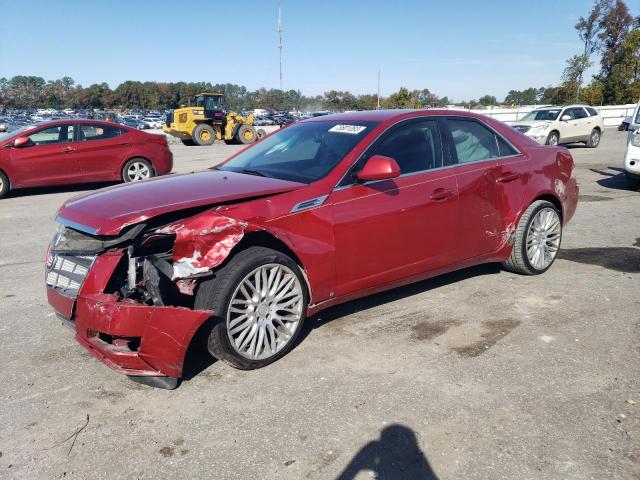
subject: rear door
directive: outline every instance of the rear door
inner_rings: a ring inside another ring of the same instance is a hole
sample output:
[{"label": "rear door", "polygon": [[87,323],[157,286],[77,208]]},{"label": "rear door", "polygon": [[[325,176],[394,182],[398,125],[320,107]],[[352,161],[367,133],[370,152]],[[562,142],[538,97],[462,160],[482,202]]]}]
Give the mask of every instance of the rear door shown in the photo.
[{"label": "rear door", "polygon": [[584,108],[580,107],[572,108],[574,118],[574,122],[576,126],[575,135],[576,140],[583,141],[588,139],[592,129],[593,129],[593,119],[589,115]]},{"label": "rear door", "polygon": [[459,205],[459,219],[456,233],[458,246],[456,259],[460,261],[488,254],[497,250],[503,240],[503,213],[504,203],[509,201],[503,197],[503,184],[517,180],[519,176],[502,167],[500,160],[501,154],[496,133],[480,120],[466,117],[448,117],[446,122],[448,136],[452,146],[451,150],[457,163],[455,170],[458,185]]},{"label": "rear door", "polygon": [[[455,250],[455,228],[458,205],[456,178],[453,171],[442,168],[444,155],[439,123],[436,119],[414,119],[395,126],[383,134],[355,165],[329,198],[334,210],[336,297],[377,287],[441,267],[450,263]],[[396,160],[402,171],[397,179],[360,183],[352,179],[369,157],[376,154],[388,156]]]},{"label": "rear door", "polygon": [[78,157],[83,181],[100,181],[117,180],[121,178],[121,167],[129,146],[127,130],[118,125],[113,124],[78,123]]},{"label": "rear door", "polygon": [[78,182],[81,176],[79,165],[77,161],[77,144],[74,140],[74,124],[66,123],[40,129],[28,135],[31,144],[20,148],[11,148],[10,155],[13,173],[12,180],[17,186],[30,186],[64,184]]}]

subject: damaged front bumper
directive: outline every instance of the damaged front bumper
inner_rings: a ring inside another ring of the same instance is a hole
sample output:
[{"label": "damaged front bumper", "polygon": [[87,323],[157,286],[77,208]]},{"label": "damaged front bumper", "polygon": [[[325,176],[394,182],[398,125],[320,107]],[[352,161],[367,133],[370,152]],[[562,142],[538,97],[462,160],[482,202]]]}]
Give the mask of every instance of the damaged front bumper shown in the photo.
[{"label": "damaged front bumper", "polygon": [[212,315],[211,311],[197,310],[181,307],[144,305],[105,291],[119,264],[126,256],[126,250],[109,251],[96,258],[83,281],[76,297],[56,286],[47,285],[47,296],[56,313],[75,329],[77,341],[95,357],[114,370],[133,377],[171,377],[177,379],[181,377],[187,350],[192,337],[201,325]]}]

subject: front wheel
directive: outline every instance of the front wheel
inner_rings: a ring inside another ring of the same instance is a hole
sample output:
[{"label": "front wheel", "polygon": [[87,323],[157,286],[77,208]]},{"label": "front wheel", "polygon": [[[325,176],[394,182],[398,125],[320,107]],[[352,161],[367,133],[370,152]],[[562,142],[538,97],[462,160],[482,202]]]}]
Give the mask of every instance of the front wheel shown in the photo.
[{"label": "front wheel", "polygon": [[214,325],[208,339],[208,349],[213,356],[237,368],[246,370],[260,368],[274,362],[290,351],[301,331],[306,315],[308,296],[305,282],[299,267],[290,257],[278,251],[262,247],[251,247],[235,255],[227,264],[215,272],[215,276],[202,282],[197,291],[195,302],[195,309],[211,309],[214,313]]},{"label": "front wheel", "polygon": [[593,129],[589,137],[589,139],[586,143],[587,148],[597,148],[600,142],[601,138],[601,134],[599,130],[597,129]]},{"label": "front wheel", "polygon": [[562,226],[560,215],[556,207],[548,201],[539,200],[532,203],[522,215],[515,233],[515,240],[510,257],[502,264],[506,269],[520,274],[531,275],[541,274],[550,268],[556,257],[561,244]]},{"label": "front wheel", "polygon": [[4,173],[0,171],[0,198],[2,198],[6,196],[10,190],[10,183],[8,178]]},{"label": "front wheel", "polygon": [[134,182],[150,178],[156,175],[151,164],[146,160],[142,158],[133,158],[126,163],[122,170],[122,178],[125,183]]},{"label": "front wheel", "polygon": [[558,132],[554,131],[549,134],[549,135],[546,141],[546,145],[557,146],[559,143],[559,136]]}]

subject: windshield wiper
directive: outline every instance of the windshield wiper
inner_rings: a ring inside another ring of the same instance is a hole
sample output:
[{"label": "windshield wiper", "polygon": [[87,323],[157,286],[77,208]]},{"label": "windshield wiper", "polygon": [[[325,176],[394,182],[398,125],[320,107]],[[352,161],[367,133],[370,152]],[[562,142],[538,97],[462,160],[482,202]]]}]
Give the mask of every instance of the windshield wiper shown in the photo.
[{"label": "windshield wiper", "polygon": [[252,175],[264,177],[268,177],[268,175],[262,172],[257,170],[247,169],[242,169],[241,172],[242,173],[250,175]]}]

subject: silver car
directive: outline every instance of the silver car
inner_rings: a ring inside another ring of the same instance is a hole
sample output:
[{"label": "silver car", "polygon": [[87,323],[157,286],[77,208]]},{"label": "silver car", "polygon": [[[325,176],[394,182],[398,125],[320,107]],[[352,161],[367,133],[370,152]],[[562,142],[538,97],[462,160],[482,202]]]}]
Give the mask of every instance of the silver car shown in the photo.
[{"label": "silver car", "polygon": [[595,108],[583,105],[570,105],[566,106],[555,106],[538,108],[530,112],[520,120],[512,124],[513,127],[541,144],[553,145],[583,142],[590,148],[595,148],[599,145],[604,129],[604,122],[602,117]]}]

